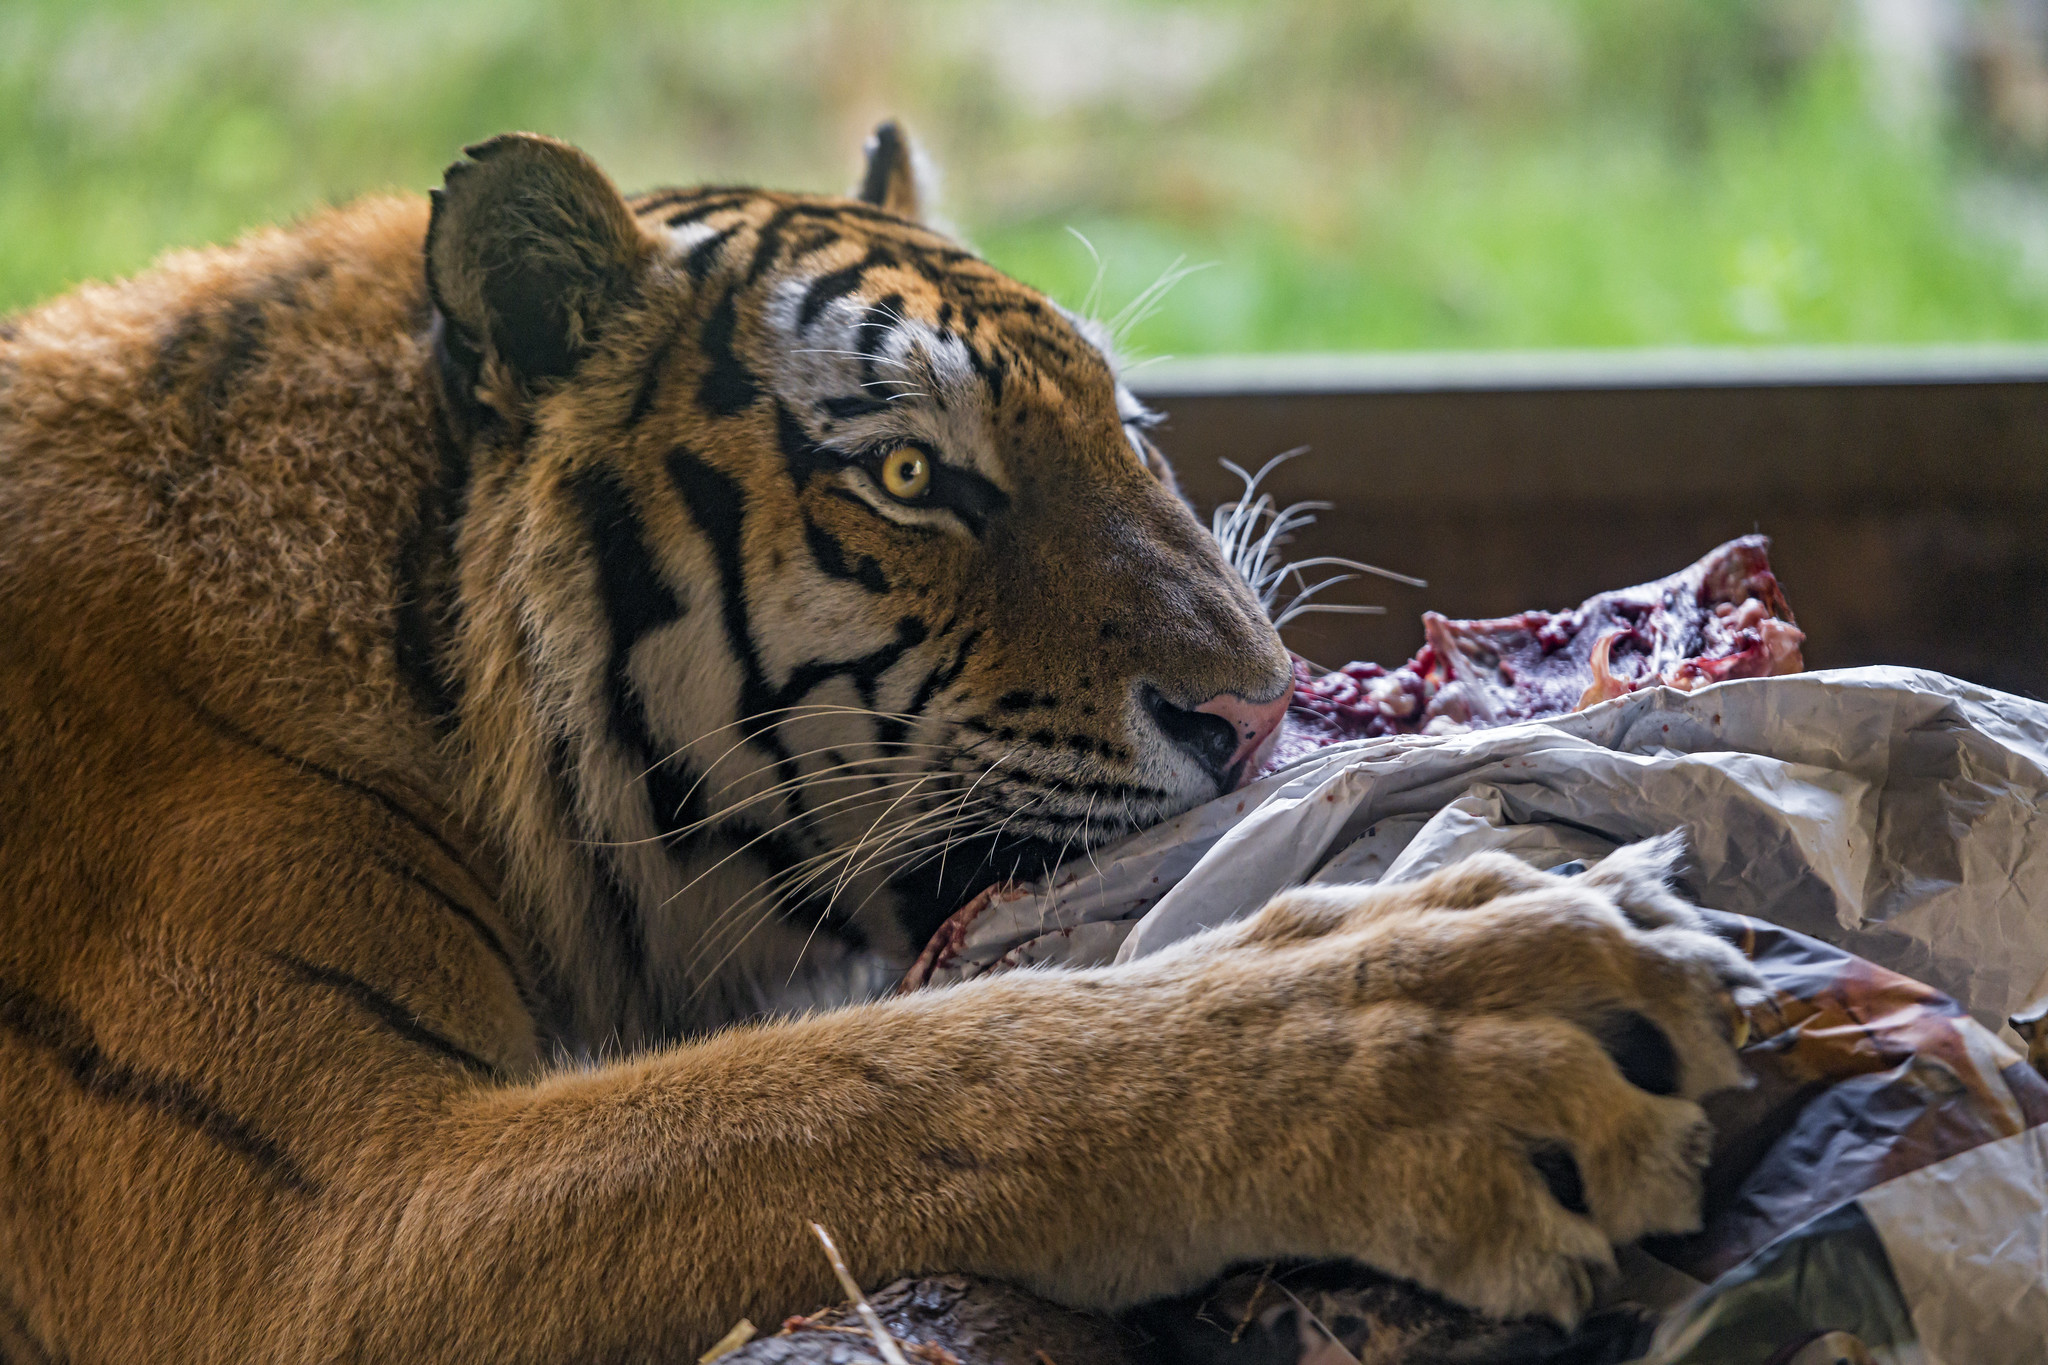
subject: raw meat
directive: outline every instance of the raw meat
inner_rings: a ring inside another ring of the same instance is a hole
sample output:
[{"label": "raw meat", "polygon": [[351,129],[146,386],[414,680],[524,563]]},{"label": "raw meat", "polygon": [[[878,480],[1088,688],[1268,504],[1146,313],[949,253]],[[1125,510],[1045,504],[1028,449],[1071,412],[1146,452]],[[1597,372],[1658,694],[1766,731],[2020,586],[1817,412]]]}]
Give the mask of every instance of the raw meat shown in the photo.
[{"label": "raw meat", "polygon": [[1492,620],[1456,621],[1433,612],[1423,615],[1426,644],[1413,660],[1393,670],[1360,661],[1316,676],[1313,666],[1296,657],[1296,694],[1265,770],[1279,767],[1331,743],[1390,735],[1453,733],[1570,712],[1654,684],[1688,691],[1714,681],[1800,672],[1802,636],[1769,563],[1767,537],[1751,536],[1727,542],[1679,573],[1643,585],[1603,593],[1566,612],[1531,611]]}]

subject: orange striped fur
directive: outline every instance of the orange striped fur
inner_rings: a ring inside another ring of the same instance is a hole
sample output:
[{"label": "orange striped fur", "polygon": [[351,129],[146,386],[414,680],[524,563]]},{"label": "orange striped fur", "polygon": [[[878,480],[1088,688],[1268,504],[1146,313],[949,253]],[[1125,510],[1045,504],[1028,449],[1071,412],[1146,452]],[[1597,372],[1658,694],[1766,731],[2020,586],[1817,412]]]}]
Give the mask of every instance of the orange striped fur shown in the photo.
[{"label": "orange striped fur", "polygon": [[[804,1220],[832,1226],[862,1276],[969,1268],[1101,1307],[1186,1287],[1248,1256],[1355,1254],[1490,1308],[1573,1313],[1610,1240],[1693,1218],[1699,1091],[1729,1079],[1699,1027],[1731,969],[1684,928],[1632,926],[1609,891],[1504,870],[1324,909],[1119,969],[1035,975],[789,1017],[872,994],[965,893],[1168,816],[1237,782],[1249,740],[1225,716],[1278,714],[1289,663],[1263,614],[1177,496],[1108,355],[1079,321],[908,217],[918,197],[901,135],[878,138],[865,201],[708,188],[623,199],[581,153],[529,136],[480,145],[429,201],[376,198],[55,299],[0,330],[0,1359],[25,1361],[688,1359],[742,1315],[769,1323],[834,1293]],[[1586,1001],[1653,1014],[1683,1046],[1682,1094],[1632,1089],[1573,1019]],[[1593,1208],[1561,1210],[1519,1144],[1570,1141]]]}]

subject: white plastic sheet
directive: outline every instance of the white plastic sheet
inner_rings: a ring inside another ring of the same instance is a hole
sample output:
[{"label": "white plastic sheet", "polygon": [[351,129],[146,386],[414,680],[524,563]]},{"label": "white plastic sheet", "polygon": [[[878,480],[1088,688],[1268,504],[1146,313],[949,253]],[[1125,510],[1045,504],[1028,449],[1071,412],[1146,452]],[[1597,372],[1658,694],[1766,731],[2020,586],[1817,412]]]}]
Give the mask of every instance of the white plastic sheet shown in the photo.
[{"label": "white plastic sheet", "polygon": [[1021,962],[1092,963],[1135,956],[1255,909],[1276,891],[1310,880],[1365,882],[1414,876],[1478,848],[1505,848],[1543,866],[1677,828],[1685,829],[1693,851],[1684,884],[1703,904],[1792,927],[1948,992],[1991,1029],[2048,985],[2048,706],[1929,672],[1883,667],[1731,681],[1688,692],[1647,689],[1569,716],[1450,736],[1389,738],[1332,746],[1237,793],[1069,865],[1045,884],[997,896],[955,932],[930,979],[955,981]]}]

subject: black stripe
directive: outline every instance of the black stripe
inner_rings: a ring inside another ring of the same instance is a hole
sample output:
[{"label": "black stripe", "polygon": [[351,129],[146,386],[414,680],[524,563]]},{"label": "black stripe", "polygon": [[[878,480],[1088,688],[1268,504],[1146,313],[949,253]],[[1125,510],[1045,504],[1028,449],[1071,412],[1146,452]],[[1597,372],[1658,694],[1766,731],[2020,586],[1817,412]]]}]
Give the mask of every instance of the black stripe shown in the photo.
[{"label": "black stripe", "polygon": [[663,835],[671,838],[684,828],[696,824],[710,813],[707,797],[701,784],[695,781],[692,770],[662,764],[649,767],[645,780],[658,831]]},{"label": "black stripe", "polygon": [[930,501],[951,511],[965,523],[970,532],[978,537],[985,532],[988,522],[1009,507],[1009,496],[997,485],[977,472],[938,460],[934,454],[930,459],[932,482],[929,497]]},{"label": "black stripe", "polygon": [[687,610],[656,566],[645,540],[643,523],[624,484],[609,470],[595,465],[570,477],[567,488],[578,506],[597,561],[600,599],[611,634],[606,679],[610,726],[614,735],[631,753],[651,763],[659,759],[647,725],[644,701],[629,677],[630,651],[647,633],[681,619]]},{"label": "black stripe", "polygon": [[386,873],[410,884],[426,893],[469,927],[489,953],[501,963],[525,1002],[529,998],[530,985],[523,970],[494,929],[468,907],[419,871],[394,860],[379,856],[374,861]]},{"label": "black stripe", "polygon": [[828,679],[843,676],[853,682],[864,706],[873,709],[880,677],[896,665],[908,651],[929,638],[929,627],[915,616],[904,616],[898,620],[896,637],[892,642],[855,659],[842,661],[813,661],[798,666],[780,690],[780,702],[785,705],[793,704]]},{"label": "black stripe", "polygon": [[815,228],[800,235],[789,238],[787,257],[793,261],[800,261],[825,249],[848,240],[843,230],[835,226]]},{"label": "black stripe", "polygon": [[423,1025],[416,1014],[395,999],[356,977],[338,969],[308,962],[293,955],[272,952],[271,959],[295,974],[304,982],[329,988],[346,997],[364,1011],[407,1040],[449,1058],[473,1073],[495,1078],[499,1072],[493,1064]]},{"label": "black stripe", "polygon": [[746,575],[742,542],[747,503],[740,484],[686,448],[678,445],[667,459],[668,474],[699,530],[711,546],[718,567],[722,622],[728,645],[742,673],[736,717],[739,740],[758,743],[770,752],[792,808],[800,818],[804,811],[803,795],[795,784],[799,774],[774,724],[761,719],[783,705],[779,693],[768,684],[754,637],[745,598]]},{"label": "black stripe", "polygon": [[950,244],[936,233],[897,214],[857,201],[836,200],[828,202],[795,203],[787,206],[783,214],[789,218],[802,217],[827,221],[844,219],[885,226],[899,230],[907,243],[941,255],[949,254],[962,260],[981,263],[979,258]]},{"label": "black stripe", "polygon": [[798,205],[785,205],[772,214],[757,233],[754,250],[744,282],[750,286],[774,263],[779,253],[782,232],[788,222],[802,210]]},{"label": "black stripe", "polygon": [[662,373],[680,339],[680,331],[673,329],[666,333],[650,354],[645,364],[631,404],[625,425],[629,429],[637,425],[653,407],[658,391]]},{"label": "black stripe", "polygon": [[713,259],[738,230],[739,224],[718,231],[696,244],[683,259],[683,266],[694,282],[701,282],[709,272]]},{"label": "black stripe", "polygon": [[[977,629],[967,633],[956,647],[951,661],[933,669],[928,673],[905,710],[906,715],[921,716],[934,697],[958,678],[963,671],[981,632]],[[877,740],[885,744],[899,743],[908,736],[908,722],[890,717],[877,723]],[[950,619],[933,633],[934,639],[944,639],[954,628],[954,620]]]},{"label": "black stripe", "polygon": [[[778,446],[793,484],[801,491],[815,475],[833,473],[845,467],[850,459],[813,442],[793,411],[779,401],[775,404]],[[846,494],[847,498],[872,514],[872,509],[850,494]],[[846,493],[843,488],[835,491]]]},{"label": "black stripe", "polygon": [[161,345],[152,378],[157,392],[166,394],[191,377],[190,371],[204,365],[204,381],[188,396],[187,407],[195,453],[212,454],[223,434],[219,426],[219,413],[237,382],[262,359],[267,344],[268,310],[271,305],[292,306],[304,284],[328,274],[328,263],[316,261],[282,270],[235,297],[217,310],[201,309],[184,317]]},{"label": "black stripe", "polygon": [[[859,906],[846,904],[843,899],[828,889],[809,892],[800,900],[777,903],[777,912],[782,921],[829,935],[854,951],[865,950],[869,941],[867,933],[857,922]],[[748,851],[770,866],[771,874],[785,873],[804,859],[807,853],[793,841],[778,832],[751,835],[757,840]]]},{"label": "black stripe", "polygon": [[184,702],[207,726],[222,737],[254,749],[282,764],[318,777],[373,801],[394,818],[422,835],[458,867],[469,873],[468,865],[460,853],[437,830],[386,793],[308,759],[291,754],[237,727],[176,687],[167,685],[167,690]]},{"label": "black stripe", "polygon": [[817,407],[833,418],[842,420],[887,411],[890,405],[886,400],[863,394],[838,396],[819,400]]},{"label": "black stripe", "polygon": [[699,388],[700,400],[716,414],[731,416],[749,407],[760,395],[759,384],[753,375],[741,362],[732,347],[737,327],[736,290],[728,288],[702,328],[701,347],[708,364]]},{"label": "black stripe", "polygon": [[[981,631],[977,628],[962,638],[950,663],[930,674],[920,688],[908,710],[912,714],[922,714],[923,710],[940,691],[949,686],[962,674],[970,658],[974,644],[978,641]],[[938,634],[942,636],[947,632],[943,628]]]},{"label": "black stripe", "polygon": [[629,210],[637,216],[643,216],[675,205],[713,200],[725,202],[746,202],[758,196],[759,191],[744,186],[718,185],[701,185],[680,187],[662,187],[627,197]]},{"label": "black stripe", "polygon": [[904,300],[900,293],[890,293],[869,306],[853,329],[856,335],[853,348],[863,356],[864,377],[871,381],[875,378],[874,360],[901,318]]},{"label": "black stripe", "polygon": [[[7,1295],[0,1293],[0,1365],[14,1365],[18,1361],[23,1365],[61,1365],[65,1358],[37,1334],[25,1311]],[[10,1355],[6,1349],[10,1342],[26,1355]]]},{"label": "black stripe", "polygon": [[[754,202],[760,196],[751,192],[693,191],[698,197],[696,202],[671,214],[663,220],[666,227],[675,228],[695,222],[718,212],[742,208]],[[640,212],[650,211],[644,207]]]},{"label": "black stripe", "polygon": [[912,250],[905,253],[905,262],[929,284],[940,290],[947,290],[959,284],[965,285],[970,293],[975,286],[962,278],[962,271],[934,261],[929,250]]},{"label": "black stripe", "polygon": [[[678,828],[667,821],[680,818],[681,795],[692,787],[687,771],[675,771],[650,731],[644,700],[629,676],[631,650],[647,633],[681,619],[687,609],[660,572],[647,545],[642,521],[626,486],[610,471],[595,466],[572,477],[567,488],[582,514],[599,570],[599,593],[610,637],[605,676],[608,730],[647,777],[642,785],[657,831]],[[646,961],[645,932],[637,899],[612,857],[601,858],[604,894],[625,964],[636,980],[643,978]]]},{"label": "black stripe", "polygon": [[700,196],[703,192],[700,187],[665,187],[626,196],[629,209],[635,216],[643,216],[674,204],[685,202]]},{"label": "black stripe", "polygon": [[458,685],[445,670],[441,643],[454,626],[460,606],[454,586],[454,540],[469,479],[468,457],[453,435],[445,409],[437,405],[434,429],[438,468],[422,490],[412,530],[401,548],[397,573],[398,594],[393,639],[396,666],[422,706],[444,728],[453,722],[458,702]]},{"label": "black stripe", "polygon": [[849,564],[843,544],[830,532],[803,512],[803,519],[807,544],[820,569],[830,577],[856,582],[867,591],[877,594],[887,593],[891,586],[879,564],[872,556],[862,555]]},{"label": "black stripe", "polygon": [[244,1158],[294,1192],[315,1194],[319,1187],[278,1144],[204,1094],[194,1083],[111,1060],[100,1048],[88,1025],[73,1012],[0,980],[0,1029],[50,1053],[78,1087],[94,1098],[151,1109]]},{"label": "black stripe", "polygon": [[[998,347],[991,344],[986,355],[969,339],[965,347],[970,364],[990,391],[992,407],[1000,407],[1003,399],[1003,392],[1008,366]],[[963,314],[963,329],[971,330],[971,325]]]},{"label": "black stripe", "polygon": [[799,331],[808,329],[826,306],[835,301],[858,291],[867,272],[871,269],[894,262],[894,254],[877,244],[859,261],[835,271],[816,277],[806,290],[799,312]]},{"label": "black stripe", "polygon": [[[744,721],[773,709],[778,703],[767,683],[751,629],[745,598],[746,575],[742,545],[742,533],[747,509],[745,496],[737,481],[680,445],[667,456],[667,471],[699,530],[712,547],[720,575],[722,620],[730,647],[743,672],[739,716]],[[743,738],[756,737],[743,728]]]}]

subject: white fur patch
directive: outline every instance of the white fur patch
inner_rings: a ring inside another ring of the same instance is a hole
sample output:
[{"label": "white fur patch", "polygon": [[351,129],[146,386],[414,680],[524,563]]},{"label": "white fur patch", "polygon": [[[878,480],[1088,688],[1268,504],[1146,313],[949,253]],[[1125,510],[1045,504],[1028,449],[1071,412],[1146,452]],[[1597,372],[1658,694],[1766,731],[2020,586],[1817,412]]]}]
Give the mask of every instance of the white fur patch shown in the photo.
[{"label": "white fur patch", "polygon": [[668,241],[668,253],[671,259],[679,260],[703,242],[719,234],[721,229],[700,219],[687,222],[676,227],[662,229]]},{"label": "white fur patch", "polygon": [[[780,362],[770,384],[822,446],[853,451],[892,441],[923,441],[944,461],[976,472],[1007,490],[1011,485],[989,438],[989,397],[963,339],[901,313],[878,319],[872,291],[845,295],[820,307],[805,325],[803,308],[814,279],[799,276],[780,284],[766,310],[766,320],[779,339]],[[833,413],[830,404],[863,400],[873,403],[872,411]]]}]

